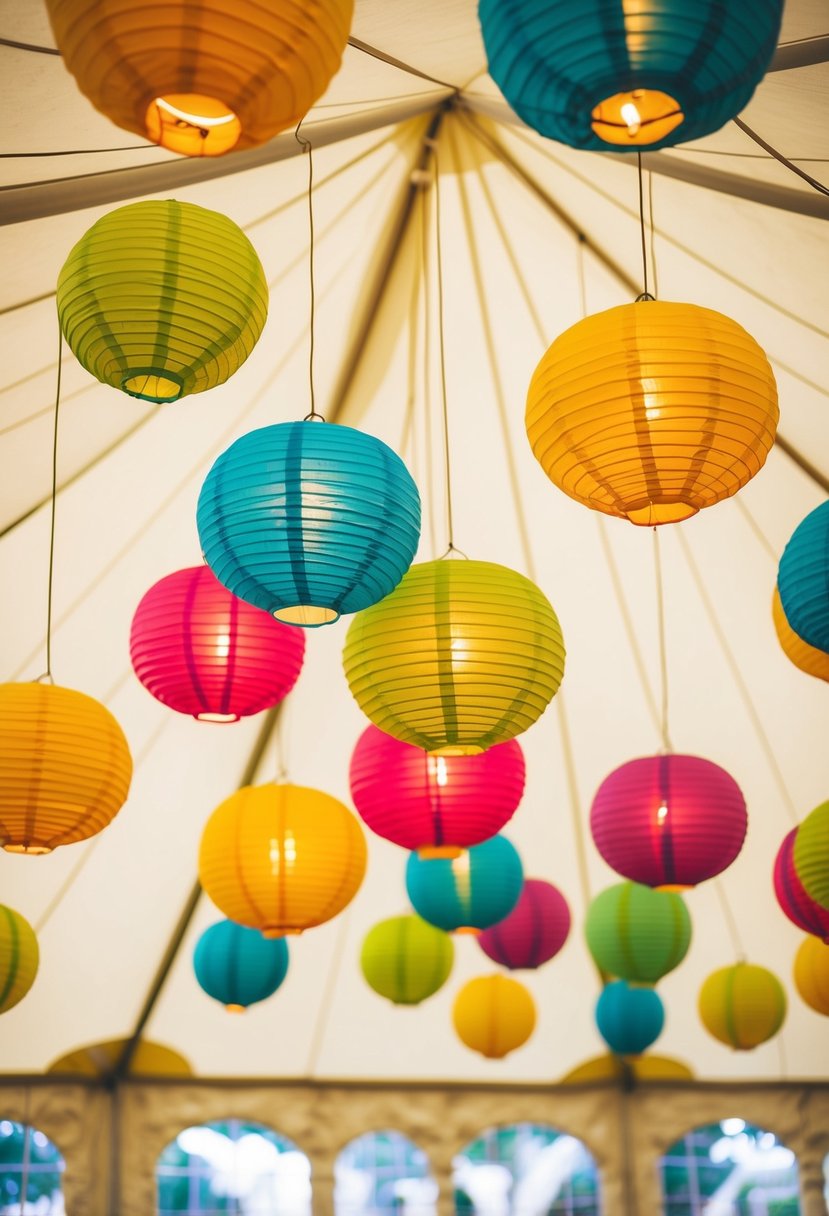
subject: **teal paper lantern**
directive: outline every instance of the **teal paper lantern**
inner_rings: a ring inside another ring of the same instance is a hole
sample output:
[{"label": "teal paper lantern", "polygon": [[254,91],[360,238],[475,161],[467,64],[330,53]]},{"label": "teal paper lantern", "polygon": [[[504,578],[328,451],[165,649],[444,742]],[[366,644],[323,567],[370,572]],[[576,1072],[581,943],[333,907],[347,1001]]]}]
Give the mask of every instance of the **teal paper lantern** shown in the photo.
[{"label": "teal paper lantern", "polygon": [[618,980],[606,985],[596,1003],[595,1016],[598,1029],[611,1051],[620,1056],[638,1056],[654,1043],[663,1029],[665,1017],[663,1003],[654,989],[630,986],[625,980]]},{"label": "teal paper lantern", "polygon": [[698,139],[719,129],[746,106],[767,68],[777,44],[784,0],[621,0],[479,0],[479,14],[490,74],[511,107],[534,131],[576,148],[595,150],[650,150]]},{"label": "teal paper lantern", "polygon": [[796,528],[785,548],[779,564],[777,585],[785,618],[794,633],[810,646],[824,652],[829,652],[829,500],[808,514]]},{"label": "teal paper lantern", "polygon": [[286,623],[308,627],[326,624],[370,606],[393,591],[410,565],[419,543],[421,514],[419,492],[403,461],[383,442],[354,428],[308,420],[263,427],[239,438],[216,460],[202,487],[197,510],[197,527],[205,560],[221,583],[236,595]]},{"label": "teal paper lantern", "polygon": [[283,937],[267,939],[257,930],[245,927],[227,919],[212,925],[201,935],[194,950],[193,965],[197,981],[204,991],[232,1012],[241,1012],[253,1004],[266,999],[278,989],[286,977],[289,960],[288,947]]},{"label": "teal paper lantern", "polygon": [[406,885],[409,898],[417,914],[431,924],[446,931],[476,933],[502,920],[513,910],[519,899],[523,884],[523,867],[517,851],[505,837],[497,835],[489,840],[472,847],[456,858],[422,858],[416,853],[410,853],[406,869]]}]

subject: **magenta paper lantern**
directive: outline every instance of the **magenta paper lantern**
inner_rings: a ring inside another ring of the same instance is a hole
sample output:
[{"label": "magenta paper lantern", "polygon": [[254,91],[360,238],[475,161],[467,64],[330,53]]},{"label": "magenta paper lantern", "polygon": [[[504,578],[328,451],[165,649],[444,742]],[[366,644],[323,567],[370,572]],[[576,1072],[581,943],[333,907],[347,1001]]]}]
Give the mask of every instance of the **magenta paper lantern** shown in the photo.
[{"label": "magenta paper lantern", "polygon": [[473,755],[438,756],[398,740],[370,724],[360,737],[352,755],[350,770],[351,799],[362,819],[374,833],[424,857],[457,856],[462,850],[492,837],[508,822],[521,800],[525,782],[525,763],[521,747],[514,739]]},{"label": "magenta paper lantern", "polygon": [[157,700],[178,712],[204,721],[233,722],[271,707],[283,699],[294,686],[302,666],[305,643],[303,630],[277,622],[272,616],[231,594],[206,566],[182,569],[161,579],[146,592],[133,615],[130,638],[131,663],[139,680]]},{"label": "magenta paper lantern", "polygon": [[647,886],[680,889],[691,887],[726,870],[739,854],[747,831],[747,810],[741,790],[731,776],[713,762],[694,756],[671,753],[635,759],[614,770],[599,787],[592,804],[590,820],[594,843],[605,861],[620,875]]},{"label": "magenta paper lantern", "polygon": [[570,930],[571,916],[566,899],[556,887],[547,881],[536,879],[525,879],[521,895],[514,909],[506,918],[480,933],[476,940],[486,954],[496,962],[510,969],[535,969],[552,959],[563,947]]},{"label": "magenta paper lantern", "polygon": [[786,916],[798,927],[829,944],[829,910],[814,901],[805,889],[795,868],[793,852],[798,828],[794,828],[784,838],[776,856],[773,874],[774,888],[779,906]]}]

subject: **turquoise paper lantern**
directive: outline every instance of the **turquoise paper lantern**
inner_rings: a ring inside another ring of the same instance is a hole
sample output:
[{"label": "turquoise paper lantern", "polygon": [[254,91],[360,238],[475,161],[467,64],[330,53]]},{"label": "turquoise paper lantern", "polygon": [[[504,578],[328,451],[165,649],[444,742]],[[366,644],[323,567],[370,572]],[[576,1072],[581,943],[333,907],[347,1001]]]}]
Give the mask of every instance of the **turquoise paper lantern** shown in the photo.
[{"label": "turquoise paper lantern", "polygon": [[422,858],[416,853],[410,853],[406,869],[406,887],[412,906],[421,918],[442,930],[475,933],[506,918],[518,902],[523,884],[523,867],[517,851],[505,837],[497,835],[489,840],[472,847],[456,858]]},{"label": "turquoise paper lantern", "polygon": [[595,1019],[600,1033],[613,1053],[623,1056],[639,1055],[652,1045],[663,1029],[665,1017],[661,998],[653,989],[630,986],[625,980],[618,980],[606,985],[598,999],[595,1011]]},{"label": "turquoise paper lantern", "polygon": [[197,510],[197,527],[205,560],[221,583],[236,595],[286,623],[308,627],[326,624],[370,606],[393,591],[410,565],[419,543],[421,514],[419,492],[403,461],[385,443],[361,431],[338,425],[309,420],[263,427],[239,438],[216,460],[202,487]]},{"label": "turquoise paper lantern", "polygon": [[253,1004],[266,999],[278,989],[286,977],[289,961],[288,947],[283,937],[267,939],[257,930],[245,927],[227,919],[212,925],[201,935],[194,950],[193,965],[197,981],[205,992],[233,1012],[241,1012]]},{"label": "turquoise paper lantern", "polygon": [[719,129],[746,106],[767,68],[777,44],[784,0],[620,0],[479,0],[479,14],[490,74],[512,108],[534,131],[578,149],[625,151],[651,150],[698,139]]},{"label": "turquoise paper lantern", "polygon": [[829,500],[808,514],[795,529],[784,551],[779,564],[777,585],[785,617],[792,630],[807,644],[821,651],[829,652]]}]

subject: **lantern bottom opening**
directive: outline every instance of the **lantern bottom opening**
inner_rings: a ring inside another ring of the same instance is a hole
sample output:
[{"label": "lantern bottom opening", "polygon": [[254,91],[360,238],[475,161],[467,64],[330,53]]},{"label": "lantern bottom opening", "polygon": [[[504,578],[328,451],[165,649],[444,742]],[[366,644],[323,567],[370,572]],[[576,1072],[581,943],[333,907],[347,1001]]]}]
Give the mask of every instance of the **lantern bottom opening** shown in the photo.
[{"label": "lantern bottom opening", "polygon": [[37,855],[45,855],[50,854],[53,850],[51,846],[32,844],[4,843],[2,847],[4,851],[14,854]]},{"label": "lantern bottom opening", "polygon": [[660,141],[677,128],[684,120],[684,115],[676,99],[661,91],[649,89],[636,89],[616,94],[598,103],[591,112],[591,129],[596,136],[611,145],[641,147]]},{"label": "lantern bottom opening", "polygon": [[183,93],[155,97],[148,105],[144,120],[148,139],[174,152],[189,156],[217,156],[228,152],[237,144],[242,133],[241,123],[234,111],[217,98],[199,94]]},{"label": "lantern bottom opening", "polygon": [[698,513],[698,508],[686,502],[670,501],[657,503],[651,502],[625,512],[626,518],[632,523],[639,526],[650,527],[663,524],[680,522]]},{"label": "lantern bottom opening", "polygon": [[280,938],[287,936],[297,936],[303,933],[303,928],[281,926],[279,925],[266,925],[261,928],[260,932],[265,939],[270,940]]},{"label": "lantern bottom opening", "polygon": [[246,1012],[246,1006],[234,1003],[224,1005],[227,1012],[237,1014]]},{"label": "lantern bottom opening", "polygon": [[128,395],[157,404],[167,403],[175,400],[182,395],[183,385],[182,379],[166,368],[133,368],[121,379],[121,387]]},{"label": "lantern bottom opening", "polygon": [[677,893],[681,893],[693,889],[693,884],[673,883],[657,884],[654,889],[660,892]]},{"label": "lantern bottom opening", "polygon": [[479,936],[481,932],[481,928],[474,926],[458,926],[453,932],[460,935]]},{"label": "lantern bottom opening", "polygon": [[272,611],[274,618],[283,623],[308,628],[313,628],[336,622],[340,616],[339,612],[327,606],[313,605],[291,605],[282,607]]},{"label": "lantern bottom opening", "polygon": [[470,743],[471,744],[448,744],[438,748],[428,749],[428,754],[436,756],[452,756],[475,755],[483,753],[486,749],[479,745]]},{"label": "lantern bottom opening", "polygon": [[203,712],[198,714],[194,715],[198,721],[216,723],[234,723],[240,721],[240,715],[229,713],[224,714],[212,712]]},{"label": "lantern bottom opening", "polygon": [[418,856],[422,859],[454,859],[462,856],[465,850],[461,846],[445,845],[426,845],[419,847],[416,851]]}]

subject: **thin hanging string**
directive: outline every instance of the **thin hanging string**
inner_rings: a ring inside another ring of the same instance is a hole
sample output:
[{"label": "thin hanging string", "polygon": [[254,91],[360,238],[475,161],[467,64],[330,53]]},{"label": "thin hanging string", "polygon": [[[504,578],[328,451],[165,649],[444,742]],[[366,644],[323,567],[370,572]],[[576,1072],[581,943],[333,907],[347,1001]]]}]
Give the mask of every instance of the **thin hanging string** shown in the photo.
[{"label": "thin hanging string", "polygon": [[637,152],[638,178],[638,194],[641,246],[643,270],[643,294],[638,298],[651,298],[649,290],[644,209],[643,182],[642,157],[641,152]]},{"label": "thin hanging string", "polygon": [[655,242],[655,230],[653,214],[653,185],[654,175],[650,170],[648,173],[648,202],[651,268],[653,283],[654,295],[659,296]]},{"label": "thin hanging string", "polygon": [[669,730],[669,695],[663,579],[659,535],[658,527],[653,529],[654,539],[654,559],[656,583],[661,691],[661,713],[660,720],[661,742],[663,753],[669,753],[673,751]]},{"label": "thin hanging string", "polygon": [[305,421],[324,420],[315,408],[314,360],[315,346],[315,238],[313,200],[313,156],[311,142],[305,137],[300,135],[301,119],[295,131],[295,139],[308,155],[308,187],[307,191],[309,230],[309,270],[310,286],[309,349],[309,385],[311,410],[305,417]]},{"label": "thin hanging string", "polygon": [[580,318],[584,320],[587,316],[587,300],[585,254],[585,249],[586,239],[584,234],[580,232],[577,238],[577,274]]},{"label": "thin hanging string", "polygon": [[454,542],[449,429],[445,358],[443,274],[442,267],[440,180],[440,173],[437,143],[433,140],[432,147],[434,166],[435,208],[436,220],[436,249],[438,305],[439,354],[441,381],[446,493],[448,540],[448,552],[455,550]]},{"label": "thin hanging string", "polygon": [[721,907],[723,918],[729,932],[737,962],[745,962],[746,958],[734,915],[725,893],[724,886],[719,878],[713,878],[712,884],[716,892]]},{"label": "thin hanging string", "polygon": [[287,755],[289,748],[287,739],[288,729],[288,703],[291,697],[286,697],[279,705],[275,714],[273,731],[275,748],[275,771],[274,782],[278,784],[288,781],[289,773],[287,759]]},{"label": "thin hanging string", "polygon": [[61,356],[62,350],[62,332],[58,325],[58,349],[56,394],[55,398],[52,458],[52,480],[50,518],[50,536],[47,597],[46,650],[46,671],[40,678],[52,681],[52,654],[51,650],[52,634],[52,615],[56,512],[57,486],[57,465],[60,403],[62,370]]},{"label": "thin hanging string", "polygon": [[429,270],[428,229],[429,211],[425,192],[421,192],[421,211],[420,256],[423,287],[423,354],[424,426],[423,441],[424,449],[425,483],[428,489],[429,508],[428,513],[430,552],[433,558],[438,556],[435,511],[432,505],[435,501],[434,484],[434,459],[432,398],[431,389],[431,344],[432,326]]}]

